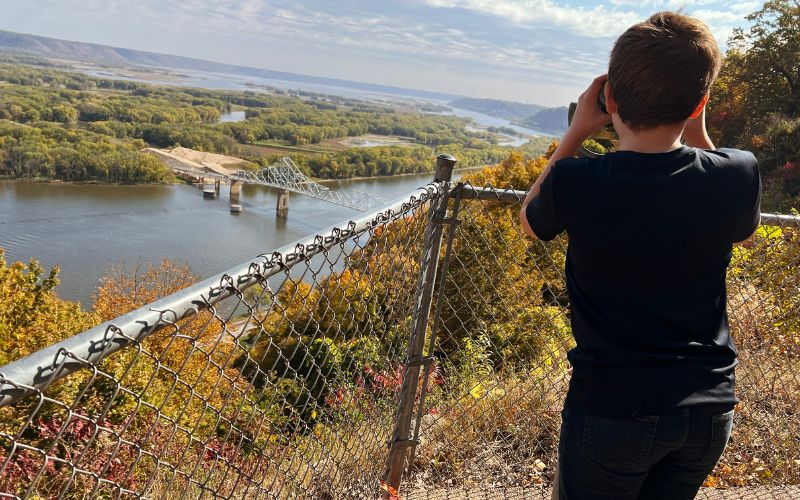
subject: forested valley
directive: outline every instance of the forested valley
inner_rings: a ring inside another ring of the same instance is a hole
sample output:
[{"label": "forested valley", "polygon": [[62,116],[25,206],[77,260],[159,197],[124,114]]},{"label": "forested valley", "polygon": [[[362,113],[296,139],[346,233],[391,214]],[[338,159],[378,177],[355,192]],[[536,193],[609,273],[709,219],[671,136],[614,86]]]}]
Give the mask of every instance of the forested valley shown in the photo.
[{"label": "forested valley", "polygon": [[[433,152],[457,153],[466,167],[500,162],[513,148],[497,146],[497,130],[467,130],[468,119],[421,112],[431,106],[406,107],[303,92],[240,92],[157,86],[132,81],[97,78],[53,68],[38,68],[5,62],[0,68],[0,175],[15,178],[113,182],[171,182],[175,177],[154,158],[138,152],[147,145],[166,148],[177,146],[242,157],[256,166],[269,164],[281,156],[289,155],[312,176],[323,178],[390,175],[431,171]],[[402,137],[407,144],[366,148],[348,148],[334,140],[367,134]],[[235,109],[246,112],[244,121],[219,123],[220,115]],[[550,140],[543,138],[522,148],[532,154],[540,154]]]}]

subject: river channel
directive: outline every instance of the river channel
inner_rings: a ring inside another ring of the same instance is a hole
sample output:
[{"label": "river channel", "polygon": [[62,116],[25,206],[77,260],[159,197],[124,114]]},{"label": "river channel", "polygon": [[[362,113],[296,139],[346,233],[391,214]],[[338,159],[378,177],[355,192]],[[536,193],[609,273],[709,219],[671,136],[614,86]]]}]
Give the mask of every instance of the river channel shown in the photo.
[{"label": "river channel", "polygon": [[[60,268],[60,283],[56,290],[61,298],[77,301],[88,307],[99,280],[113,265],[130,269],[138,263],[157,263],[165,258],[189,265],[198,277],[208,277],[342,221],[361,216],[360,212],[300,195],[291,194],[288,218],[276,218],[275,211],[277,191],[261,186],[244,185],[241,199],[245,211],[237,215],[230,214],[227,187],[223,185],[219,199],[203,199],[201,190],[189,185],[154,185],[140,186],[90,185],[1,181],[0,186],[0,248],[5,248],[7,262],[35,259],[48,268],[57,264]],[[360,190],[374,193],[389,201],[426,184],[434,174],[414,175],[328,182],[326,186],[336,190]]]}]

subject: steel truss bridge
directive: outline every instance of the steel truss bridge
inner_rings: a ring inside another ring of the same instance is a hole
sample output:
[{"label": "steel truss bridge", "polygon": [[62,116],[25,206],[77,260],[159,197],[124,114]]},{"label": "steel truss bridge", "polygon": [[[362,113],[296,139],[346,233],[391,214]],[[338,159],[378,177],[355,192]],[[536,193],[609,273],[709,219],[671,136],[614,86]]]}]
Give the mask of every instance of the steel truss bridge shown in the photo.
[{"label": "steel truss bridge", "polygon": [[261,185],[285,190],[364,212],[378,208],[386,203],[384,199],[374,194],[356,190],[344,191],[334,191],[317,182],[310,179],[299,169],[289,157],[284,157],[279,161],[258,171],[253,172],[240,170],[227,175],[212,171],[207,168],[202,170],[189,166],[177,161],[169,161],[165,164],[178,173],[192,177],[200,177],[231,182],[237,181],[245,183]]}]

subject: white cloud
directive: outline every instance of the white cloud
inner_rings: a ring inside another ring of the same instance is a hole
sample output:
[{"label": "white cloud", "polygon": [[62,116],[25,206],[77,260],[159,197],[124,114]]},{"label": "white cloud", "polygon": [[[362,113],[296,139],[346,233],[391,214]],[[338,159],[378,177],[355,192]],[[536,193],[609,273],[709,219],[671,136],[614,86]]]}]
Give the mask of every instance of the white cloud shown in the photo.
[{"label": "white cloud", "polygon": [[750,2],[746,2],[736,3],[729,5],[729,9],[734,12],[743,17],[758,10],[762,7],[762,2],[752,1]]},{"label": "white cloud", "polygon": [[697,10],[692,13],[693,16],[702,20],[709,25],[729,25],[738,22],[742,16],[730,11],[708,10]]},{"label": "white cloud", "polygon": [[611,5],[641,8],[645,8],[653,10],[673,10],[686,9],[695,6],[701,6],[714,3],[717,0],[697,0],[693,1],[683,0],[610,0]]},{"label": "white cloud", "polygon": [[626,27],[640,20],[641,16],[633,12],[623,12],[610,9],[602,5],[597,5],[593,8],[575,7],[557,5],[552,0],[426,0],[429,6],[444,8],[459,8],[505,18],[517,24],[532,23],[540,23],[558,27],[582,36],[595,37],[612,37],[618,35]]}]

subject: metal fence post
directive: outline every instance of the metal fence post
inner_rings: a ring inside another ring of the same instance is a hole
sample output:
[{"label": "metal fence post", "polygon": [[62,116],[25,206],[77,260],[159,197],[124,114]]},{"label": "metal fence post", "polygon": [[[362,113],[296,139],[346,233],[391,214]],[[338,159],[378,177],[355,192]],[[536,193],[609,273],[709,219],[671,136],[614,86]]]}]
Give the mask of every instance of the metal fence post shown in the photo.
[{"label": "metal fence post", "polygon": [[409,467],[407,471],[411,472],[420,432],[422,418],[425,412],[425,401],[433,362],[433,357],[440,325],[443,302],[448,271],[453,249],[453,243],[456,233],[463,183],[459,183],[450,194],[455,200],[447,219],[439,219],[440,226],[446,223],[449,227],[444,258],[440,266],[439,287],[433,311],[434,315],[425,355],[430,362],[425,363],[421,379],[422,385],[419,396],[419,401],[417,406],[416,419],[411,440],[412,443],[408,457]]},{"label": "metal fence post", "polygon": [[410,333],[410,337],[404,367],[404,374],[400,392],[400,400],[393,435],[390,442],[382,492],[383,498],[391,498],[399,488],[405,461],[409,447],[415,445],[411,439],[411,426],[419,379],[420,367],[431,361],[423,356],[429,316],[432,302],[442,238],[442,227],[441,220],[446,214],[449,198],[449,187],[455,165],[458,161],[451,155],[442,154],[437,156],[435,177],[433,181],[446,183],[443,195],[432,208],[426,227],[425,247],[422,254],[419,279],[416,291],[416,302],[412,320],[413,329]]}]

